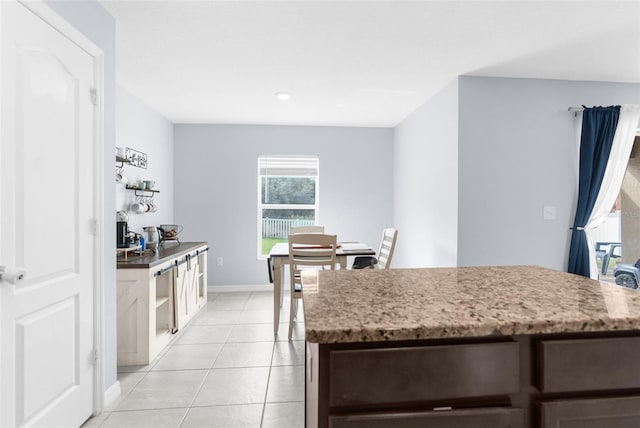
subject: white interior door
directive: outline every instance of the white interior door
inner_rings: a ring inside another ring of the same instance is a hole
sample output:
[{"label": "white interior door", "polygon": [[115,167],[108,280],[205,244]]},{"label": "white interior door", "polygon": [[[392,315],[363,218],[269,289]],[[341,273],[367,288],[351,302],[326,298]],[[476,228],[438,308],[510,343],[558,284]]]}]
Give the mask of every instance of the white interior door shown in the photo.
[{"label": "white interior door", "polygon": [[0,284],[0,427],[25,426],[72,427],[81,425],[93,413],[94,351],[94,317],[93,298],[95,275],[95,177],[94,166],[96,116],[92,88],[96,88],[96,59],[23,5],[5,0],[0,2],[1,37],[0,78],[0,266],[26,269],[24,281],[10,282],[6,271]]}]

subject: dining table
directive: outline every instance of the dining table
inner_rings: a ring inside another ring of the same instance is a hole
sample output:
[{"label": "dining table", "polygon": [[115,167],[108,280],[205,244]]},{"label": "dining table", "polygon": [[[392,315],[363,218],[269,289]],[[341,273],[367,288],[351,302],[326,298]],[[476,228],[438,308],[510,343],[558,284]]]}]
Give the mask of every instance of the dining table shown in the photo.
[{"label": "dining table", "polygon": [[[268,264],[269,280],[273,283],[274,289],[273,311],[274,315],[274,335],[277,336],[279,326],[280,312],[283,300],[284,272],[283,266],[289,265],[289,248],[287,242],[275,244],[272,248],[267,259]],[[375,255],[375,251],[367,244],[359,242],[339,242],[336,251],[336,261],[341,270],[347,269],[347,258],[357,256],[370,256]]]}]

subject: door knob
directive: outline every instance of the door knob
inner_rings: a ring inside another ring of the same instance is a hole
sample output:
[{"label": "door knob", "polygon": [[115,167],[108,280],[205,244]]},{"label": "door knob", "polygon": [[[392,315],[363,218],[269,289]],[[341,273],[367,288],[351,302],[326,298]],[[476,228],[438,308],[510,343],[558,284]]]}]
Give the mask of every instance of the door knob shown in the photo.
[{"label": "door knob", "polygon": [[16,285],[24,281],[26,274],[26,270],[22,268],[11,268],[3,266],[0,266],[0,282],[4,281]]}]

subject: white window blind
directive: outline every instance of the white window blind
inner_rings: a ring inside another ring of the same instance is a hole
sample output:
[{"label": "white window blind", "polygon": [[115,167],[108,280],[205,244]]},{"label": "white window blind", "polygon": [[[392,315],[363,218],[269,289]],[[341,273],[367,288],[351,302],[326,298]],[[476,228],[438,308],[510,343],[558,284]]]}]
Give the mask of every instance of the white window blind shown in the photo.
[{"label": "white window blind", "polygon": [[259,174],[262,176],[301,176],[305,177],[318,175],[318,169],[319,161],[318,157],[313,157],[307,156],[303,157],[293,156],[260,156],[258,160],[259,162]]}]

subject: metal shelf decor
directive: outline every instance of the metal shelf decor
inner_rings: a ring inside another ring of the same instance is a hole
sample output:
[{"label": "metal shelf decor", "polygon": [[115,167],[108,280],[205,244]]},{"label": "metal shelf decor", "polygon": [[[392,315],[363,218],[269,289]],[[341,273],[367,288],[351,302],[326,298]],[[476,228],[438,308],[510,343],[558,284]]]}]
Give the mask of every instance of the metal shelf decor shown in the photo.
[{"label": "metal shelf decor", "polygon": [[136,197],[137,196],[144,197],[148,197],[152,196],[156,193],[160,193],[160,191],[159,190],[147,189],[140,189],[136,187],[128,186],[127,184],[126,189],[135,191],[134,192]]}]

